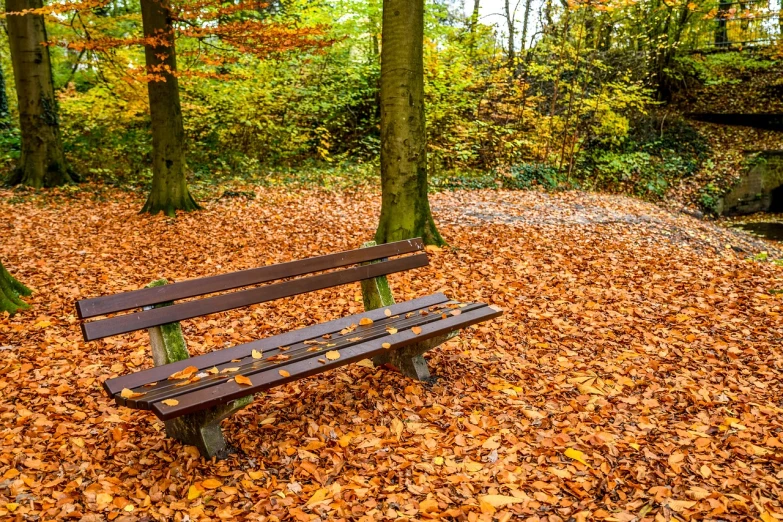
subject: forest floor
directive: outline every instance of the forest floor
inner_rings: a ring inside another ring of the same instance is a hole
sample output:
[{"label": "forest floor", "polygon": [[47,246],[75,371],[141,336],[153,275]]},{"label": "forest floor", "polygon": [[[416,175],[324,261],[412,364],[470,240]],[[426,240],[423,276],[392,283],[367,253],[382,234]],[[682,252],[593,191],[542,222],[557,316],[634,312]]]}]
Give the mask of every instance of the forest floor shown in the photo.
[{"label": "forest floor", "polygon": [[[764,520],[783,520],[783,266],[761,259],[782,257],[774,245],[630,198],[570,192],[560,193],[486,191],[438,193],[431,197],[436,219],[452,247],[431,252],[431,266],[389,278],[398,301],[439,291],[459,300],[478,300],[503,307],[505,316],[469,329],[427,356],[438,381],[431,385],[409,381],[393,371],[353,365],[277,388],[223,423],[227,438],[239,451],[223,462],[204,461],[193,448],[165,439],[162,424],[150,414],[115,406],[100,389],[103,380],[152,365],[146,332],[84,344],[73,306],[77,299],[136,289],[159,277],[182,280],[355,248],[373,236],[381,199],[375,192],[255,190],[255,197],[207,200],[204,210],[174,219],[137,215],[143,201],[139,194],[95,189],[40,195],[0,191],[3,264],[35,291],[27,311],[0,320],[0,518],[23,520],[303,520],[373,520],[447,518],[465,520]],[[185,322],[183,328],[193,355],[362,311],[358,284]]]}]

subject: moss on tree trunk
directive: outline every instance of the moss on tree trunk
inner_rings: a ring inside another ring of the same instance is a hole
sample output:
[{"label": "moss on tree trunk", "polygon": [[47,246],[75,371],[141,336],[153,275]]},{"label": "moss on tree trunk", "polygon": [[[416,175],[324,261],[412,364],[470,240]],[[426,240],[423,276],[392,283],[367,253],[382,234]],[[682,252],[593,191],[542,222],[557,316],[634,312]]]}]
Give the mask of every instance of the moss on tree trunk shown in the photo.
[{"label": "moss on tree trunk", "polygon": [[[39,13],[7,16],[7,28],[19,108],[21,137],[21,154],[20,163],[7,180],[10,185],[20,184],[36,188],[60,186],[78,181],[78,176],[68,167],[64,155],[51,70],[49,48],[41,44],[47,40],[44,18]],[[6,0],[6,12],[19,12],[43,7],[42,0]]]},{"label": "moss on tree trunk", "polygon": [[381,62],[381,160],[382,206],[379,224],[375,237],[378,244],[421,236],[426,244],[443,245],[444,241],[437,230],[429,207],[425,131],[423,65],[423,0],[383,0],[383,15]]},{"label": "moss on tree trunk", "polygon": [[12,314],[29,306],[21,300],[19,296],[27,296],[32,293],[27,287],[20,283],[14,278],[10,274],[0,262],[0,312],[8,312]]},{"label": "moss on tree trunk", "polygon": [[146,71],[156,79],[147,83],[152,127],[153,167],[153,178],[151,190],[146,202],[141,211],[153,214],[163,212],[169,216],[174,216],[177,210],[190,211],[199,209],[198,205],[189,192],[187,184],[184,151],[184,133],[178,84],[174,33],[169,0],[141,0],[143,28],[145,37],[155,36],[160,45],[145,45]]}]

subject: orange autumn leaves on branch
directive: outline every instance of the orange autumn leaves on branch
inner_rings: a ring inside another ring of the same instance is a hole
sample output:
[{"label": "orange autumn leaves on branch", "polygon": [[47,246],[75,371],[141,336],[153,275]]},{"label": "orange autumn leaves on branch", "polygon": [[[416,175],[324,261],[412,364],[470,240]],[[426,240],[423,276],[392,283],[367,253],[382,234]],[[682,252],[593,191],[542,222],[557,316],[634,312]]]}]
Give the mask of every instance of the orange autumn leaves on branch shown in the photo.
[{"label": "orange autumn leaves on branch", "polygon": [[[128,74],[125,78],[143,82],[166,81],[166,75],[225,78],[231,75],[223,70],[226,65],[238,62],[244,54],[263,59],[293,50],[317,52],[333,44],[335,40],[327,35],[325,26],[302,26],[293,22],[279,20],[260,14],[269,5],[263,2],[241,1],[228,5],[214,0],[176,0],[169,5],[174,31],[174,40],[190,39],[196,43],[178,54],[188,58],[188,66],[174,71],[164,63],[154,67],[125,64]],[[129,14],[129,19],[135,22],[137,35],[124,30],[121,37],[104,29],[105,24],[92,24],[89,17],[94,11],[108,7],[109,0],[85,0],[76,2],[52,3],[39,8],[23,10],[9,14],[32,14],[46,16],[49,23],[58,23],[73,28],[72,35],[52,39],[46,44],[60,46],[73,51],[94,53],[112,62],[112,50],[136,46],[150,47],[159,50],[169,48],[174,44],[169,36],[163,33],[143,36],[140,12]],[[165,62],[165,56],[161,56],[161,62]]]}]

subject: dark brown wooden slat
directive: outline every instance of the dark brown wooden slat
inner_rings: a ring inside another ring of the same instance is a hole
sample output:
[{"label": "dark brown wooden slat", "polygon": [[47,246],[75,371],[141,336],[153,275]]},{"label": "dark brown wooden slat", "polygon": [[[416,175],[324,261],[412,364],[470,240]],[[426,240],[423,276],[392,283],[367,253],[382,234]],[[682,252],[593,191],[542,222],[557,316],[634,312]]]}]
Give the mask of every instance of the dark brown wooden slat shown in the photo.
[{"label": "dark brown wooden slat", "polygon": [[289,281],[173,305],[82,324],[82,328],[85,340],[89,341],[192,318],[309,292],[424,266],[428,263],[427,253],[420,253],[415,255],[302,278]]},{"label": "dark brown wooden slat", "polygon": [[288,346],[308,339],[320,337],[325,334],[332,334],[358,322],[363,317],[368,317],[375,322],[385,317],[384,310],[389,307],[393,315],[404,314],[414,310],[445,302],[449,299],[442,293],[437,293],[396,304],[383,308],[357,314],[303,328],[229,348],[218,350],[202,355],[106,380],[102,385],[110,397],[120,393],[123,388],[135,389],[149,383],[166,380],[170,375],[192,365],[200,369],[204,369],[223,364],[232,359],[239,359],[249,356],[254,349],[265,353],[280,346]]},{"label": "dark brown wooden slat", "polygon": [[84,319],[121,311],[233,289],[306,274],[423,250],[423,241],[419,238],[337,253],[214,276],[190,280],[154,288],[147,288],[129,292],[77,301],[76,305],[78,316]]},{"label": "dark brown wooden slat", "polygon": [[[279,374],[279,368],[273,368],[250,376],[254,385],[248,386],[240,385],[233,381],[217,384],[211,387],[177,397],[178,405],[168,406],[161,402],[153,403],[152,410],[161,420],[167,420],[231,401],[241,397],[313,375],[376,355],[385,351],[379,339],[357,344],[343,350],[340,358],[334,361],[328,361],[324,364],[318,362],[318,358],[307,358],[285,366],[291,376],[285,378]],[[391,349],[395,349],[419,342],[499,316],[502,312],[486,306],[474,310],[424,325],[420,334],[416,335],[410,330],[397,333]]]},{"label": "dark brown wooden slat", "polygon": [[[399,325],[399,331],[403,331],[415,326],[422,326],[430,323],[444,320],[440,313],[421,315],[417,309],[414,316],[410,318],[402,317],[400,322],[394,323],[379,321],[371,325],[360,327],[353,333],[346,335],[346,342],[340,343],[333,347],[323,348],[318,351],[306,351],[310,346],[305,345],[294,351],[294,347],[285,353],[290,355],[291,359],[278,363],[262,360],[253,361],[250,357],[235,363],[225,363],[224,367],[240,367],[238,371],[204,378],[197,382],[182,386],[175,386],[173,381],[168,381],[165,388],[151,390],[143,388],[138,388],[132,391],[143,392],[144,396],[134,399],[125,400],[120,397],[115,397],[117,404],[132,408],[145,410],[150,409],[152,404],[168,398],[173,398],[221,383],[238,375],[250,376],[273,368],[284,369],[301,360],[313,357],[324,357],[325,352],[332,350],[341,352],[353,345],[374,340],[381,342],[392,342],[397,334],[391,335],[385,329],[385,324]],[[462,314],[487,306],[482,303],[470,303],[460,310]],[[347,339],[357,336],[362,338],[356,341],[347,341]]]}]

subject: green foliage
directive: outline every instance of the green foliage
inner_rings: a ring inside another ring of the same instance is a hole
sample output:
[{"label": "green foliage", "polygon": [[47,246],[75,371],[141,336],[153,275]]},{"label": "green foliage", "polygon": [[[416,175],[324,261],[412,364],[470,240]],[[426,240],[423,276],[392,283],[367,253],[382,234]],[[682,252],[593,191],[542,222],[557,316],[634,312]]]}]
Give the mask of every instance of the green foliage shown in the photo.
[{"label": "green foliage", "polygon": [[724,191],[712,183],[709,183],[700,189],[698,199],[699,204],[704,211],[710,214],[717,214],[720,198]]}]

